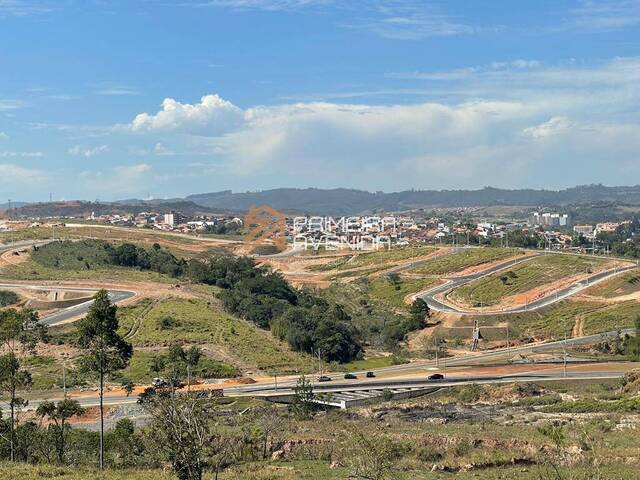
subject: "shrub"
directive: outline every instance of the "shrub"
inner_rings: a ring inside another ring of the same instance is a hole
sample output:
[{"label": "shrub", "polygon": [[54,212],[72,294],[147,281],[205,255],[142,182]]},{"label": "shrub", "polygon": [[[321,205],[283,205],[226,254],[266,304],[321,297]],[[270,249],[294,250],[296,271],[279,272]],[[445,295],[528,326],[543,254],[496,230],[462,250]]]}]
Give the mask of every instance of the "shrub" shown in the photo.
[{"label": "shrub", "polygon": [[19,300],[19,296],[14,292],[10,291],[0,290],[0,307],[3,307],[17,303]]}]

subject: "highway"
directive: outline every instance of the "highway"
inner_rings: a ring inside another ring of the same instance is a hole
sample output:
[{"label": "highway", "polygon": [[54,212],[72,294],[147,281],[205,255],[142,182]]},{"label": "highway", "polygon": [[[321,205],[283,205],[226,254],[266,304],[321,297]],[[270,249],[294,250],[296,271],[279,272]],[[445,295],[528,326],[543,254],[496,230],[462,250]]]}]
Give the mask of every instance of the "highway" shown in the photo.
[{"label": "highway", "polygon": [[[497,376],[493,375],[471,375],[467,376],[451,375],[440,381],[427,380],[426,376],[422,378],[390,379],[380,380],[363,378],[356,381],[337,381],[322,383],[314,383],[313,390],[317,393],[330,393],[382,391],[386,389],[417,389],[432,388],[437,389],[469,384],[500,384],[518,382],[588,380],[598,381],[621,378],[626,373],[622,369],[616,371],[601,369],[596,365],[592,371],[574,371],[568,370],[566,376],[560,371],[560,367],[552,368],[547,371],[535,371]],[[277,390],[273,383],[267,383],[224,388],[224,395],[228,397],[255,397],[288,396],[293,395],[296,382],[279,382]],[[115,406],[137,403],[137,395],[127,396],[123,394],[111,395],[107,392],[104,398],[104,406]],[[97,392],[93,395],[88,395],[84,392],[80,393],[70,392],[68,398],[76,400],[85,408],[99,405],[99,400]],[[48,398],[46,399],[30,399],[26,410],[34,410],[45,400],[57,401],[62,398]],[[4,400],[0,406],[3,411],[8,409],[8,404]],[[211,389],[220,388],[220,385],[210,385]]]}]

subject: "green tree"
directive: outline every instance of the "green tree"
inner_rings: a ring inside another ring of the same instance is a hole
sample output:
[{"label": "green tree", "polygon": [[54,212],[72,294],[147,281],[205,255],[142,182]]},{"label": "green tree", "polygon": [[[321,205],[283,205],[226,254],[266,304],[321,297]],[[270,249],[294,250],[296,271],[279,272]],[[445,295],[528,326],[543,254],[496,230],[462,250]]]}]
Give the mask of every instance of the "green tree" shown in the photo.
[{"label": "green tree", "polygon": [[185,351],[185,360],[187,367],[187,385],[190,390],[191,382],[191,374],[193,368],[197,367],[201,357],[202,357],[202,353],[201,349],[196,346],[189,347],[189,349]]},{"label": "green tree", "polygon": [[416,298],[412,303],[410,309],[410,313],[412,317],[415,322],[423,324],[426,319],[430,317],[430,309],[427,303],[421,298]]},{"label": "green tree", "polygon": [[211,451],[217,443],[212,441],[215,434],[211,418],[214,414],[211,403],[202,401],[196,395],[175,393],[164,390],[156,390],[145,396],[141,403],[151,419],[149,430],[150,436],[158,450],[170,462],[175,473],[179,480],[201,480],[204,468],[207,464],[207,459],[217,452]]},{"label": "green tree", "polygon": [[640,315],[637,315],[634,322],[635,330],[635,336],[626,336],[624,342],[624,353],[630,357],[635,360],[640,359]]},{"label": "green tree", "polygon": [[133,464],[132,458],[139,450],[136,440],[135,433],[135,425],[133,421],[128,418],[121,418],[116,424],[112,431],[107,434],[106,442],[108,451],[113,452],[114,456],[114,462],[125,467]]},{"label": "green tree", "polygon": [[311,382],[303,375],[298,380],[294,389],[294,397],[291,405],[291,409],[295,416],[301,419],[309,419],[317,406],[313,389]]},{"label": "green tree", "polygon": [[5,353],[0,356],[0,390],[9,394],[10,400],[10,426],[9,430],[10,444],[10,455],[11,461],[15,461],[15,434],[16,418],[15,414],[16,408],[23,404],[23,400],[17,397],[17,390],[31,385],[31,375],[27,370],[23,369],[17,355],[18,351],[33,353],[38,342],[46,340],[46,328],[40,325],[37,313],[30,310],[22,310],[8,309],[0,312],[0,342]]},{"label": "green tree", "polygon": [[166,363],[164,356],[160,355],[156,355],[150,359],[149,364],[149,370],[153,373],[158,377],[165,367]]},{"label": "green tree", "polygon": [[121,385],[123,389],[124,389],[127,396],[127,397],[130,396],[134,389],[135,385],[130,379],[123,379]]},{"label": "green tree", "polygon": [[111,301],[106,290],[99,290],[94,297],[94,302],[91,306],[86,317],[79,322],[78,329],[78,345],[86,352],[79,362],[83,371],[97,375],[99,379],[100,425],[100,469],[104,468],[104,408],[103,403],[105,378],[109,375],[126,367],[133,353],[132,347],[118,333],[118,322],[116,314],[117,308]]},{"label": "green tree", "polygon": [[48,427],[50,431],[54,434],[55,440],[55,446],[59,462],[64,464],[65,443],[67,431],[71,428],[66,422],[70,418],[74,416],[79,416],[83,414],[84,410],[77,401],[69,399],[64,399],[56,403],[50,401],[46,401],[40,404],[36,410],[36,415],[42,418],[47,418],[50,423]]}]

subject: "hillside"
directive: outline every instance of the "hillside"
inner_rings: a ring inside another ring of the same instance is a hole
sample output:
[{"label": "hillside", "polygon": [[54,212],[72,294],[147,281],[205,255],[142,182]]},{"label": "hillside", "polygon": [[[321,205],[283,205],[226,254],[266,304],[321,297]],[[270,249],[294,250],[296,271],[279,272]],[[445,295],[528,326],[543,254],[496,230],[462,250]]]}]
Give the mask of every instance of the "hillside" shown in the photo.
[{"label": "hillside", "polygon": [[17,208],[13,208],[11,214],[12,218],[80,217],[78,216],[89,216],[92,212],[96,215],[115,214],[138,214],[145,211],[153,211],[157,213],[168,213],[172,211],[178,211],[184,214],[191,215],[221,212],[212,208],[199,205],[191,201],[178,200],[169,202],[141,201],[109,203],[82,201],[72,201],[24,204]]},{"label": "hillside", "polygon": [[622,187],[607,187],[602,185],[576,186],[558,191],[550,190],[518,189],[511,190],[488,187],[478,190],[414,190],[390,193],[378,192],[373,193],[361,190],[339,188],[326,190],[314,188],[301,189],[287,188],[241,193],[226,191],[193,195],[189,196],[185,199],[207,207],[247,210],[250,206],[267,204],[277,209],[294,210],[319,214],[351,214],[371,212],[375,210],[394,211],[431,207],[458,207],[503,205],[524,206],[569,205],[603,202],[617,202],[636,205],[640,205],[640,186]]},{"label": "hillside", "polygon": [[112,213],[125,213],[136,214],[142,211],[151,210],[161,213],[175,210],[189,215],[199,213],[225,213],[246,211],[253,206],[267,205],[288,213],[330,215],[351,215],[385,211],[399,211],[425,208],[456,207],[519,206],[538,207],[561,207],[583,205],[595,208],[600,205],[605,206],[608,212],[617,205],[640,206],[640,186],[629,186],[609,187],[601,185],[587,185],[560,190],[504,189],[488,187],[478,190],[412,190],[389,193],[340,188],[332,189],[306,188],[282,188],[251,192],[234,192],[230,190],[190,195],[184,198],[144,200],[128,199],[115,202],[102,202],[76,201],[26,204],[22,202],[14,203],[13,217],[81,216],[94,212],[98,215]]}]

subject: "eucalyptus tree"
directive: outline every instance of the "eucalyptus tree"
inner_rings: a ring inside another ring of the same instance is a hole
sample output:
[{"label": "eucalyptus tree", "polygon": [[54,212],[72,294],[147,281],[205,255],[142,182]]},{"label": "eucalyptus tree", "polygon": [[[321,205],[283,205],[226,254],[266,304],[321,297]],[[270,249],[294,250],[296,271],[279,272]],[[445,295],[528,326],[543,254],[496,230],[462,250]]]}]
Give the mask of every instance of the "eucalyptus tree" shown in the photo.
[{"label": "eucalyptus tree", "polygon": [[77,336],[78,345],[85,352],[80,361],[81,370],[96,375],[99,380],[100,439],[100,453],[99,457],[100,469],[104,468],[104,407],[103,403],[105,379],[110,375],[126,367],[133,353],[132,347],[118,332],[117,307],[112,303],[106,290],[101,290],[96,293],[93,302],[86,317],[79,322]]},{"label": "eucalyptus tree", "polygon": [[10,309],[0,311],[0,343],[2,347],[2,353],[0,357],[0,392],[4,392],[9,395],[10,415],[9,440],[11,461],[15,461],[15,443],[16,409],[26,403],[17,396],[17,390],[28,387],[31,383],[31,376],[28,370],[23,368],[18,353],[34,353],[38,342],[45,341],[47,337],[46,328],[40,324],[37,313],[28,309],[23,310]]}]

